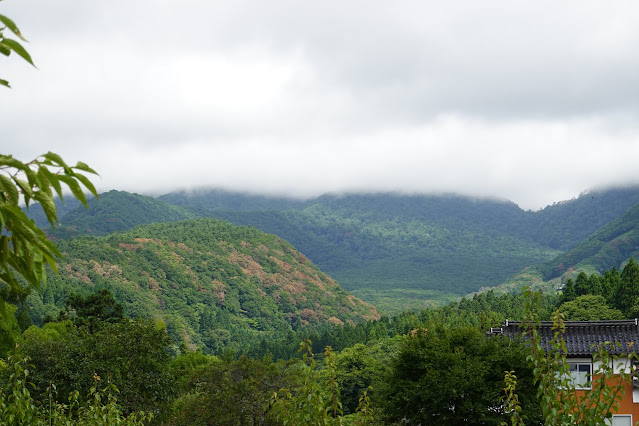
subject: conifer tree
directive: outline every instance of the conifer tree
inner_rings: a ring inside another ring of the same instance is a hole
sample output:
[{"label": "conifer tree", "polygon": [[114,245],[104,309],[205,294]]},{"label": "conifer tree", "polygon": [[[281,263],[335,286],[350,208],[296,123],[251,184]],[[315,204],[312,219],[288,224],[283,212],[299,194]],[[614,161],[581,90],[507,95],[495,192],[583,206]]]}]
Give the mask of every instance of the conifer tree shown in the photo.
[{"label": "conifer tree", "polygon": [[628,314],[639,295],[639,265],[632,257],[624,268],[621,274],[621,281],[615,299],[615,304],[617,308],[621,310],[624,314]]},{"label": "conifer tree", "polygon": [[572,279],[570,278],[569,277],[565,284],[563,289],[560,304],[571,301],[575,300],[577,296],[574,284]]}]

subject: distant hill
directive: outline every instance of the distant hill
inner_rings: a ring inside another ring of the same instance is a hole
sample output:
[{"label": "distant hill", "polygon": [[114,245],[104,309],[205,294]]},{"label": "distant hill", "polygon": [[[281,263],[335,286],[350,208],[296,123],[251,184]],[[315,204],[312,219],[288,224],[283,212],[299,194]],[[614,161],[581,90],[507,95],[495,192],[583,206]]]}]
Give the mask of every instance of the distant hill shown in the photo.
[{"label": "distant hill", "polygon": [[63,239],[85,233],[100,235],[146,223],[177,220],[192,217],[211,217],[226,220],[238,225],[249,225],[287,240],[348,290],[387,311],[394,312],[407,308],[421,308],[448,301],[469,293],[505,282],[524,268],[550,261],[565,251],[571,249],[639,202],[639,186],[588,192],[575,199],[554,204],[539,211],[524,211],[512,202],[450,195],[402,195],[394,193],[327,195],[303,201],[299,200],[210,190],[171,193],[156,198],[114,191],[104,194],[92,204],[89,211],[79,208],[62,215],[63,228],[52,232],[53,236]]},{"label": "distant hill", "polygon": [[573,247],[610,222],[618,218],[629,209],[639,203],[639,187],[633,186],[586,192],[575,199],[556,203],[532,214],[526,226],[521,232],[520,236],[527,236],[539,244],[556,249],[567,250]]},{"label": "distant hill", "polygon": [[[67,239],[82,235],[106,235],[113,232],[127,230],[140,225],[161,222],[172,222],[201,216],[187,209],[167,203],[148,196],[113,190],[102,194],[98,199],[92,198],[88,200],[88,208],[84,207],[79,201],[72,199],[63,204],[57,199],[55,205],[59,206],[58,219],[62,225],[48,231],[49,235],[57,239]],[[41,207],[37,204],[29,209],[29,214],[39,226],[45,227],[49,226]]]},{"label": "distant hill", "polygon": [[498,288],[505,289],[519,289],[526,285],[533,283],[536,287],[550,289],[556,288],[570,277],[574,278],[581,270],[588,274],[601,273],[616,266],[620,271],[624,263],[631,257],[639,258],[639,205],[635,205],[618,218],[609,223],[569,250],[544,263],[529,267],[512,277]]},{"label": "distant hill", "polygon": [[176,222],[145,225],[123,233],[114,233],[104,237],[84,237],[60,242],[59,247],[64,257],[59,263],[59,275],[52,274],[42,296],[32,295],[28,300],[29,309],[36,321],[40,321],[47,315],[55,316],[70,292],[86,293],[105,288],[111,290],[129,315],[163,320],[175,341],[219,351],[253,339],[266,337],[271,333],[283,333],[301,326],[329,323],[359,322],[380,317],[375,308],[348,294],[332,279],[284,240],[249,227],[241,227],[217,220],[198,219]]},{"label": "distant hill", "polygon": [[[525,266],[550,259],[558,252],[512,234],[524,226],[528,214],[512,203],[455,196],[408,196],[396,194],[372,194],[326,195],[306,202],[295,209],[226,211],[225,199],[219,199],[219,192],[191,194],[195,206],[209,205],[214,209],[199,212],[238,224],[253,226],[286,239],[350,291],[385,310],[394,312],[409,308],[420,308],[448,301],[483,287],[500,283]],[[211,200],[195,202],[198,196]]]},{"label": "distant hill", "polygon": [[[58,198],[54,198],[58,220],[59,220],[68,213],[80,207],[83,207],[80,201],[70,195],[64,199],[64,202]],[[30,205],[28,209],[23,207],[23,209],[32,220],[41,228],[46,228],[50,226],[50,224],[44,211],[39,203],[35,203]],[[90,193],[86,198],[90,201],[93,197]]]},{"label": "distant hill", "polygon": [[203,210],[227,210],[244,212],[249,211],[278,211],[302,208],[307,204],[305,201],[292,198],[268,196],[236,192],[232,192],[218,189],[198,189],[191,191],[178,191],[159,196],[157,199],[174,205],[192,207]]}]

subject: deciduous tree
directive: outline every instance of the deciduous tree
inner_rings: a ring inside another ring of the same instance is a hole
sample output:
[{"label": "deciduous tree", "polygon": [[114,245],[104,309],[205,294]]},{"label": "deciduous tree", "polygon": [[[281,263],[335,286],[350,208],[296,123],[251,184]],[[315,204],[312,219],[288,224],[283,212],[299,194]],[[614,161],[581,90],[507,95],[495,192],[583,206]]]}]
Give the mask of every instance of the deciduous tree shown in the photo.
[{"label": "deciduous tree", "polygon": [[406,421],[410,424],[463,424],[473,419],[474,424],[499,424],[508,417],[501,407],[504,371],[516,370],[519,381],[527,383],[526,392],[519,395],[524,414],[532,420],[541,417],[532,384],[532,369],[526,366],[526,351],[523,345],[505,338],[488,338],[480,331],[474,328],[442,329],[417,329],[406,336],[397,356],[391,363],[391,371],[386,380],[387,385],[381,391],[381,400],[388,422]]}]

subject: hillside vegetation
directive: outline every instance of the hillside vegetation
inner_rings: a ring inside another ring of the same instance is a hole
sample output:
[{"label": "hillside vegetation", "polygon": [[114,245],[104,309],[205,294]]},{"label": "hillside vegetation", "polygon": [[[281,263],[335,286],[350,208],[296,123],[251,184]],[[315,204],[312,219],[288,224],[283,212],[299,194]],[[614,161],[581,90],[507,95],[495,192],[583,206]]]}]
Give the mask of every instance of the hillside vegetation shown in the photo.
[{"label": "hillside vegetation", "polygon": [[574,247],[549,261],[529,267],[515,275],[497,288],[498,290],[517,291],[532,284],[538,288],[552,289],[560,286],[570,278],[575,278],[580,272],[602,274],[608,269],[615,267],[620,269],[629,258],[639,256],[639,205],[635,205],[615,220],[609,223]]},{"label": "hillside vegetation", "polygon": [[332,279],[284,240],[249,227],[240,227],[219,220],[199,219],[170,223],[160,223],[138,227],[127,232],[111,234],[105,237],[84,237],[62,242],[58,245],[65,258],[59,262],[59,276],[52,275],[42,296],[32,295],[26,303],[36,322],[42,321],[47,315],[55,317],[71,292],[84,294],[102,289],[110,289],[131,317],[162,319],[175,343],[184,342],[191,347],[201,347],[212,352],[238,347],[246,342],[274,332],[280,333],[310,324],[359,322],[379,317],[375,308],[348,294]]},{"label": "hillside vegetation", "polygon": [[[469,293],[515,280],[525,283],[524,274],[515,275],[525,268],[530,279],[545,281],[552,279],[549,267],[529,267],[547,262],[568,265],[571,261],[554,262],[555,258],[576,245],[639,202],[639,187],[631,187],[589,192],[576,199],[554,204],[536,212],[522,210],[512,202],[447,195],[427,195],[373,194],[327,195],[305,201],[227,192],[219,190],[170,193],[156,199],[135,194],[112,191],[91,202],[89,211],[74,209],[62,217],[62,227],[51,232],[57,238],[67,238],[81,234],[104,235],[115,230],[124,230],[140,224],[178,220],[190,217],[210,217],[223,219],[238,225],[248,225],[276,235],[290,243],[348,290],[388,312],[399,312],[404,309],[424,308],[447,302]],[[603,253],[598,271],[614,265],[605,264],[610,256]],[[577,252],[569,252],[570,259],[575,259]]]}]

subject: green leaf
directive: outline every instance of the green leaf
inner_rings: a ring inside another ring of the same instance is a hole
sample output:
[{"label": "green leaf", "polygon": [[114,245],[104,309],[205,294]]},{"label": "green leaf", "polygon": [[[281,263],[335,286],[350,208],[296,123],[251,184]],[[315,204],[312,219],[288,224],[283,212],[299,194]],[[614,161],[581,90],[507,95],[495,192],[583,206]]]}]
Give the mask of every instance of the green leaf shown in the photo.
[{"label": "green leaf", "polygon": [[0,237],[0,261],[4,264],[7,262],[10,251],[9,241],[9,237],[5,235],[4,235]]},{"label": "green leaf", "polygon": [[57,221],[56,207],[52,197],[48,194],[41,191],[39,191],[34,194],[34,199],[40,203],[47,217],[47,218],[51,225],[55,225]]},{"label": "green leaf", "polygon": [[50,196],[52,196],[51,184],[48,178],[41,168],[37,170],[36,179],[36,184],[39,189],[43,192]]},{"label": "green leaf", "polygon": [[11,87],[8,81],[6,80],[0,79],[0,85],[10,88]]},{"label": "green leaf", "polygon": [[87,165],[86,163],[78,161],[74,168],[75,169],[87,172],[98,175],[98,173]]},{"label": "green leaf", "polygon": [[48,153],[42,155],[44,158],[60,166],[61,167],[68,168],[67,164],[64,161],[58,154],[49,151]]},{"label": "green leaf", "polygon": [[27,197],[32,198],[33,196],[32,190],[28,182],[25,181],[14,177],[14,181],[15,181],[22,191],[22,192],[26,199]]},{"label": "green leaf", "polygon": [[97,192],[94,186],[91,182],[86,176],[79,174],[74,174],[75,178],[79,180],[95,197],[99,197],[98,196]]},{"label": "green leaf", "polygon": [[19,194],[18,190],[11,180],[4,175],[0,175],[0,187],[8,196],[12,204],[17,205],[19,201]]},{"label": "green leaf", "polygon": [[11,49],[1,44],[0,45],[0,53],[6,56],[9,56],[11,52]]},{"label": "green leaf", "polygon": [[9,18],[5,16],[0,14],[0,22],[1,22],[12,32],[21,39],[25,41],[27,40],[21,35],[21,34],[14,21],[13,21]]},{"label": "green leaf", "polygon": [[5,38],[0,41],[0,45],[4,45],[12,50],[32,65],[35,66],[32,59],[30,55],[22,45],[18,42],[12,39]]},{"label": "green leaf", "polygon": [[76,180],[72,177],[67,175],[60,175],[58,178],[68,186],[75,197],[80,201],[81,201],[84,206],[87,207],[86,197]]},{"label": "green leaf", "polygon": [[37,176],[36,172],[29,167],[26,167],[24,170],[26,176],[30,186],[33,188],[37,186],[38,182]]},{"label": "green leaf", "polygon": [[41,165],[38,172],[44,174],[48,179],[50,184],[55,190],[62,201],[63,199],[63,194],[61,186],[59,182],[59,176],[49,171],[47,167],[43,165]]}]

